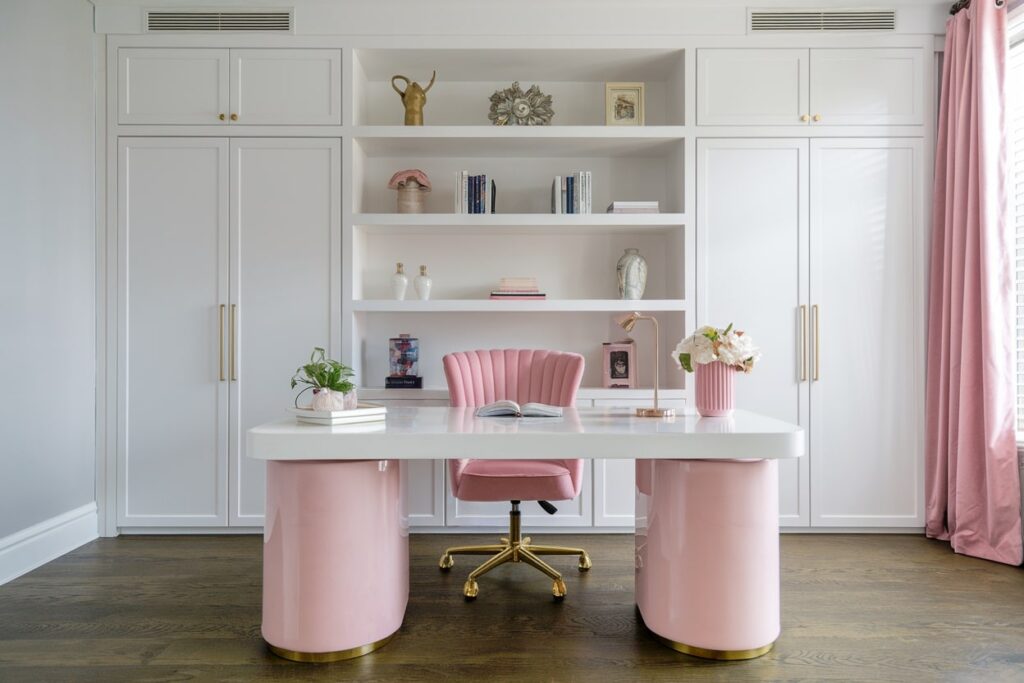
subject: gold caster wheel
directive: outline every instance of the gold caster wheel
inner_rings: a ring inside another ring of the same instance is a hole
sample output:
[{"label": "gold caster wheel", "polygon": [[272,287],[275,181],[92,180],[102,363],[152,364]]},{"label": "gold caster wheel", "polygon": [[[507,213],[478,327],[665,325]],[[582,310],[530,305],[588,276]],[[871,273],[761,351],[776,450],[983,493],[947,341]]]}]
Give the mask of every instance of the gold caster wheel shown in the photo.
[{"label": "gold caster wheel", "polygon": [[475,600],[479,593],[479,587],[477,581],[470,579],[465,582],[463,592],[466,601],[470,601]]},{"label": "gold caster wheel", "polygon": [[562,579],[554,579],[552,587],[552,593],[553,597],[556,602],[562,602],[566,596],[567,590],[565,583]]},{"label": "gold caster wheel", "polygon": [[452,555],[445,553],[440,559],[439,563],[439,567],[441,571],[449,571],[453,567],[454,563],[454,558]]},{"label": "gold caster wheel", "polygon": [[591,569],[592,563],[590,559],[588,554],[585,553],[580,555],[578,564],[578,568],[579,572],[586,572]]}]

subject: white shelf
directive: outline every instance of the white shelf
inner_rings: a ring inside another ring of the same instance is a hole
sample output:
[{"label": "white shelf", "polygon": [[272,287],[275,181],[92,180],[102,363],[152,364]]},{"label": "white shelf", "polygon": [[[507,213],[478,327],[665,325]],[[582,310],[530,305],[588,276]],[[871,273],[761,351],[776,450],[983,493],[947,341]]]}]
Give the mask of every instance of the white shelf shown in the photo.
[{"label": "white shelf", "polygon": [[584,126],[519,126],[451,125],[447,126],[357,126],[352,129],[352,135],[363,152],[369,156],[522,157],[550,157],[667,156],[685,137],[685,126],[638,126],[634,127]]},{"label": "white shelf", "polygon": [[370,213],[353,215],[353,223],[357,228],[381,233],[482,234],[522,234],[559,232],[576,234],[599,233],[620,233],[650,231],[659,232],[686,225],[686,215],[681,213],[637,214],[610,214],[604,213],[582,214],[424,214]]},{"label": "white shelf", "polygon": [[[421,389],[388,389],[381,387],[358,387],[357,392],[360,400],[440,400],[447,401],[449,397],[447,389],[443,387],[428,387]],[[621,389],[615,389],[599,387],[581,387],[578,392],[578,399],[602,399],[653,400],[653,388]],[[659,393],[659,399],[670,400],[686,399],[688,390],[683,389],[670,389],[660,388]]]},{"label": "white shelf", "polygon": [[648,311],[687,311],[687,304],[684,299],[631,300],[579,299],[549,299],[537,301],[524,301],[520,300],[506,301],[482,298],[478,299],[420,300],[354,300],[352,309],[356,312],[409,313],[445,312],[614,312]]}]

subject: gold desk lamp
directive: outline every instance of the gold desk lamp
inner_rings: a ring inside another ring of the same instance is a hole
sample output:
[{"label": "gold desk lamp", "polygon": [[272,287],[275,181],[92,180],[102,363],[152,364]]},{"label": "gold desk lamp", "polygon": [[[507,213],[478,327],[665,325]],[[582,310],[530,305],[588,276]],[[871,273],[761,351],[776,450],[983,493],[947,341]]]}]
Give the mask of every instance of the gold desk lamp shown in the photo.
[{"label": "gold desk lamp", "polygon": [[660,361],[660,335],[658,323],[654,317],[642,315],[638,312],[633,312],[617,320],[618,324],[627,334],[631,332],[638,320],[650,320],[654,326],[654,343],[655,347],[654,362],[654,406],[650,408],[637,408],[635,414],[639,417],[653,417],[662,418],[675,416],[675,410],[671,408],[660,408],[658,400]]}]

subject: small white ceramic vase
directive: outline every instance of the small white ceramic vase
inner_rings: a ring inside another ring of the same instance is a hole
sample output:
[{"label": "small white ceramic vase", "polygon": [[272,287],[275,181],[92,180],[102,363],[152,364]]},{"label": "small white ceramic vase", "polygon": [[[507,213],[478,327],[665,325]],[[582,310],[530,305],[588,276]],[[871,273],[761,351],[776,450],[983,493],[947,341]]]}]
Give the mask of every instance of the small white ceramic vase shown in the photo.
[{"label": "small white ceramic vase", "polygon": [[403,186],[397,189],[397,212],[403,214],[419,214],[424,212],[425,198],[426,192],[418,182],[410,177]]},{"label": "small white ceramic vase", "polygon": [[314,388],[311,406],[312,410],[317,411],[336,411],[353,409],[357,407],[357,396],[355,388],[345,393],[334,391],[324,388]]},{"label": "small white ceramic vase", "polygon": [[425,265],[420,265],[420,275],[415,278],[414,285],[417,293],[420,300],[429,300],[432,286],[432,280],[427,274],[427,269]]},{"label": "small white ceramic vase", "polygon": [[646,287],[647,275],[647,262],[639,253],[637,248],[627,248],[622,257],[618,260],[616,268],[619,295],[622,300],[637,300],[642,299]]},{"label": "small white ceramic vase", "polygon": [[408,279],[404,272],[404,264],[400,262],[396,264],[396,271],[391,277],[391,283],[394,300],[404,300],[405,298],[408,285]]}]

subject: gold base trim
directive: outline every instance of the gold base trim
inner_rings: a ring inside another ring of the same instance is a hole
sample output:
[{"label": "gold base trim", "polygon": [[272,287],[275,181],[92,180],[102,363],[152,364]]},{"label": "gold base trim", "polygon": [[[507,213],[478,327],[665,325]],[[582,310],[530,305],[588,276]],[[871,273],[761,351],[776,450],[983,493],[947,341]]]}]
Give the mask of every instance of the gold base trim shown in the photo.
[{"label": "gold base trim", "polygon": [[691,656],[705,659],[727,661],[749,660],[763,656],[773,649],[775,641],[761,647],[741,650],[717,650],[690,645],[669,639],[656,633],[647,626],[637,606],[636,613],[641,625],[657,640],[667,647]]},{"label": "gold base trim", "polygon": [[658,418],[674,417],[676,413],[673,408],[637,408],[634,414],[638,417],[645,417],[649,418],[653,417]]},{"label": "gold base trim", "polygon": [[325,652],[303,652],[286,649],[267,643],[268,647],[275,655],[292,661],[312,663],[325,663],[345,660],[363,656],[382,647],[392,640],[398,631],[386,637],[371,643],[344,650]]}]

